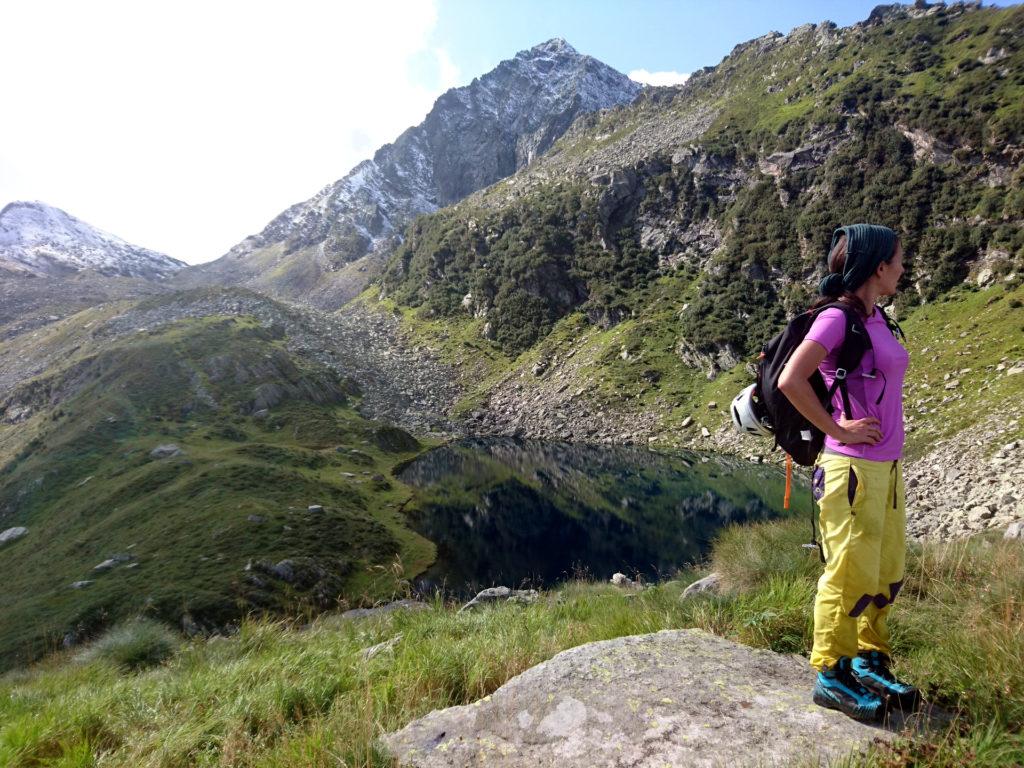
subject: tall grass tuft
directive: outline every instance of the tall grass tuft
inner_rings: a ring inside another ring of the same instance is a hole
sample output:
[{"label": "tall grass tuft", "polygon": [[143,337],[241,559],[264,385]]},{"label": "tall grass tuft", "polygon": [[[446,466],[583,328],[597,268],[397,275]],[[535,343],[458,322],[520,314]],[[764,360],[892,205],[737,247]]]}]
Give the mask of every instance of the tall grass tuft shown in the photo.
[{"label": "tall grass tuft", "polygon": [[163,624],[147,618],[136,618],[121,623],[113,627],[83,650],[78,657],[79,661],[87,663],[102,660],[129,671],[136,671],[157,665],[171,657],[180,643],[177,634]]},{"label": "tall grass tuft", "polygon": [[763,584],[772,577],[784,577],[798,579],[816,579],[821,569],[817,550],[802,547],[810,541],[810,523],[806,514],[782,520],[748,525],[733,525],[721,532],[715,543],[712,559],[713,569],[720,574],[727,589],[740,591],[753,589]]}]

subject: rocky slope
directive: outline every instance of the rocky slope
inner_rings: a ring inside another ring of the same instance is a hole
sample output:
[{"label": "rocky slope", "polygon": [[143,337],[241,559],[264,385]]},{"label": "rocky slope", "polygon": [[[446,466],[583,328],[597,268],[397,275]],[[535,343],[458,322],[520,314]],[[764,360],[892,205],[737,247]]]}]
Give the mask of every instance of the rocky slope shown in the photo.
[{"label": "rocky slope", "polygon": [[[252,318],[265,328],[280,328],[287,351],[356,382],[363,393],[359,407],[365,417],[399,425],[422,434],[451,428],[447,415],[462,390],[456,374],[421,345],[404,341],[397,320],[380,313],[367,313],[356,307],[332,316],[288,306],[246,289],[199,289],[157,296],[145,301],[104,304],[29,333],[24,333],[0,343],[0,424],[19,424],[60,404],[59,398],[36,403],[32,380],[103,353],[131,338],[143,338],[179,321],[227,317]],[[0,434],[0,444],[15,440],[16,436]]]},{"label": "rocky slope", "polygon": [[83,270],[72,274],[57,276],[39,276],[23,273],[0,276],[0,340],[12,338],[67,317],[87,308],[108,302],[144,297],[165,292],[166,282],[145,279],[101,275],[89,270]]},{"label": "rocky slope", "polygon": [[184,267],[184,263],[154,251],[130,244],[119,238],[96,228],[58,209],[39,202],[12,202],[0,210],[0,278],[6,273],[42,276],[61,276],[87,270],[107,276],[138,277],[153,280],[163,280]]},{"label": "rocky slope", "polygon": [[549,148],[578,115],[630,102],[640,90],[640,85],[593,58],[579,53],[563,40],[553,39],[520,53],[466,86],[449,90],[437,100],[422,124],[409,129],[339,181],[327,186],[310,200],[294,205],[269,223],[262,232],[246,239],[217,261],[184,271],[178,278],[180,285],[219,284],[246,285],[276,296],[334,309],[358,293],[374,275],[409,221],[419,214],[435,211],[524,167]]}]

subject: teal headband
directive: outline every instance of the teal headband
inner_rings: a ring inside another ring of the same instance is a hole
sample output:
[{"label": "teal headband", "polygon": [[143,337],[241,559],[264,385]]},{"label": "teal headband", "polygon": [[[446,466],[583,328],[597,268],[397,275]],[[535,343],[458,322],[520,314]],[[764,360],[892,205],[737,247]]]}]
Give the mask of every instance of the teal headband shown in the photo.
[{"label": "teal headband", "polygon": [[835,247],[842,235],[846,234],[846,258],[843,272],[829,274],[819,283],[819,291],[822,295],[834,297],[841,295],[844,290],[853,292],[863,284],[875,271],[880,263],[889,260],[893,256],[898,237],[893,230],[885,226],[861,223],[838,228],[834,231],[829,252]]}]

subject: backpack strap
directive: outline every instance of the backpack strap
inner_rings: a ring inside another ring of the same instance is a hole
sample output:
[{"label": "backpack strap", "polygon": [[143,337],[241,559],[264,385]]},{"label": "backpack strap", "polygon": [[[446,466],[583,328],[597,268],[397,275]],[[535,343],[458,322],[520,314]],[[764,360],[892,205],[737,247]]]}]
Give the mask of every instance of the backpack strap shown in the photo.
[{"label": "backpack strap", "polygon": [[836,391],[840,392],[843,405],[843,413],[847,419],[852,419],[852,409],[846,380],[848,375],[858,367],[866,351],[872,347],[866,328],[855,310],[840,302],[835,302],[820,308],[819,312],[829,308],[837,308],[842,311],[846,320],[844,339],[839,351],[835,376],[828,393],[828,404],[826,408],[830,415],[833,411],[831,403]]},{"label": "backpack strap", "polygon": [[895,337],[901,340],[905,345],[907,342],[906,336],[898,322],[883,310],[879,310],[888,328],[893,335]]}]

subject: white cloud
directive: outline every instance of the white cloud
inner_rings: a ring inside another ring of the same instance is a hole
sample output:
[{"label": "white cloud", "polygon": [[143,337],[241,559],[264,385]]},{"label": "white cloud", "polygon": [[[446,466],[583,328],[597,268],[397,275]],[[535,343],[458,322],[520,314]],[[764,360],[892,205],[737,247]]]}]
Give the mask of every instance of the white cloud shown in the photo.
[{"label": "white cloud", "polygon": [[461,74],[458,68],[444,49],[436,47],[433,51],[436,58],[439,71],[439,82],[442,90],[457,86],[460,82],[461,78]]},{"label": "white cloud", "polygon": [[123,0],[63,0],[52,3],[0,3],[0,26],[5,32],[0,52],[0,71],[4,72],[4,115],[0,127],[0,206],[14,199],[40,199],[128,240],[193,263],[215,258],[246,236],[260,230],[273,216],[339,178],[376,148],[422,120],[438,94],[459,82],[459,73],[446,52],[430,42],[438,16],[434,2],[389,0],[366,3],[297,0],[287,3],[185,0],[161,5]]},{"label": "white cloud", "polygon": [[659,86],[665,86],[678,85],[686,82],[690,78],[690,73],[681,73],[673,71],[668,71],[650,72],[645,69],[637,69],[629,72],[628,77],[633,80],[645,84]]}]

